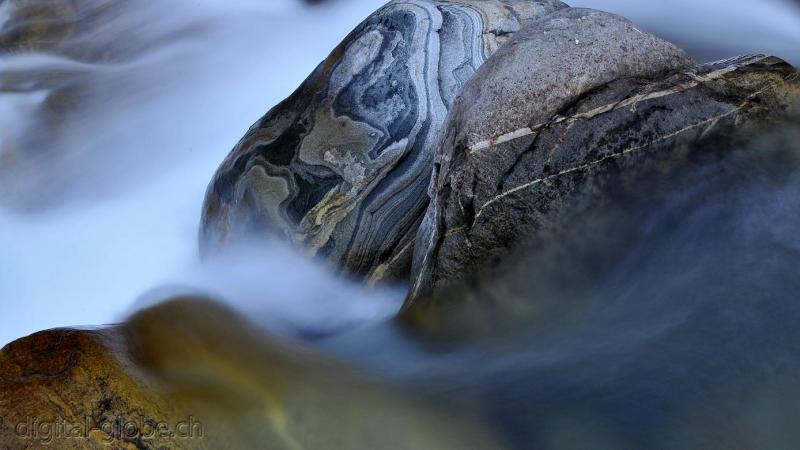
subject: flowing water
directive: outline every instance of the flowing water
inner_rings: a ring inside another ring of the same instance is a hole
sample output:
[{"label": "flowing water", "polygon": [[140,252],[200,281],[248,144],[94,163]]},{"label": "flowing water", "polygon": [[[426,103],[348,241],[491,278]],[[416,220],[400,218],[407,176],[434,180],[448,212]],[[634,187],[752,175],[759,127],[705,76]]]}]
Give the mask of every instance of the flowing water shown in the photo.
[{"label": "flowing water", "polygon": [[[295,0],[171,1],[112,3],[94,18],[98,22],[85,33],[61,33],[57,44],[46,40],[34,49],[0,49],[0,345],[40,329],[63,326],[97,325],[117,321],[168,292],[194,290],[215,293],[274,332],[309,338],[318,346],[393,382],[410,385],[435,399],[483,412],[512,446],[555,448],[641,448],[653,440],[684,448],[754,448],[747,443],[767,443],[769,448],[789,448],[797,439],[787,418],[797,416],[800,337],[795,325],[800,319],[799,234],[800,183],[792,161],[777,168],[767,161],[741,160],[728,177],[661,200],[656,208],[640,199],[605,230],[633,228],[590,243],[577,241],[578,255],[565,261],[534,257],[529,267],[543,267],[523,281],[507,280],[519,290],[535,290],[543,300],[540,310],[522,319],[523,331],[497,332],[504,327],[490,322],[481,336],[433,337],[438,344],[416,341],[387,321],[402,303],[404,291],[388,288],[365,290],[271,241],[202,265],[198,260],[196,235],[204,190],[218,164],[253,121],[290,93],[355,25],[383,2],[372,0],[332,1],[312,7]],[[700,61],[752,52],[772,53],[800,66],[800,5],[782,0],[645,2],[630,0],[585,0],[571,3],[616,12],[687,48]],[[13,29],[12,0],[0,1],[0,28]],[[598,230],[591,218],[568,239]],[[777,139],[762,145],[791,146],[791,138]],[[753,430],[776,430],[763,436],[747,434]],[[692,175],[700,178],[713,164]]]},{"label": "flowing water", "polygon": [[[211,288],[209,278],[197,275],[197,229],[205,189],[219,163],[248,127],[269,108],[289,94],[355,25],[378,6],[377,2],[352,2],[312,8],[293,0],[262,2],[192,2],[179,0],[154,3],[125,2],[121,15],[74,44],[97,43],[119,57],[109,61],[93,62],[45,52],[3,54],[1,61],[0,139],[3,143],[0,171],[0,248],[0,300],[3,310],[0,328],[1,343],[50,327],[110,323],[124,318],[141,294],[159,286],[204,278],[203,288]],[[294,307],[284,293],[291,289],[314,288],[318,301],[323,293],[339,290],[342,282],[321,276],[316,268],[300,261],[290,268],[283,265],[286,253],[276,250],[268,276],[254,279],[274,301],[275,315]],[[53,91],[75,96],[62,111],[43,103]],[[353,311],[354,315],[388,314],[385,307],[367,306],[367,311]],[[324,302],[308,309],[313,316],[334,305]],[[398,292],[383,296],[397,308]],[[241,283],[224,283],[215,290],[226,294],[226,287]],[[7,0],[0,9],[7,14],[11,5]],[[18,79],[28,80],[31,86],[18,86]],[[119,42],[135,41],[135,49]],[[314,281],[299,282],[301,274]]]}]

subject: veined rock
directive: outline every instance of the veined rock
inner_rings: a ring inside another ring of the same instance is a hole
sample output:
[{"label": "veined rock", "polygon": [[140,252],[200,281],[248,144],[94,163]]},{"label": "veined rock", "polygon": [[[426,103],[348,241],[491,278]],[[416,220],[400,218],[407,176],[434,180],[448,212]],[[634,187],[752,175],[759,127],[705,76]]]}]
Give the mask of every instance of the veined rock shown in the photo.
[{"label": "veined rock", "polygon": [[294,93],[256,122],[224,161],[207,190],[201,226],[201,248],[206,254],[246,235],[280,235],[316,256],[324,258],[348,273],[371,281],[403,279],[408,273],[416,231],[429,200],[426,191],[429,186],[432,164],[445,116],[456,95],[483,62],[517,30],[566,5],[556,0],[538,1],[517,0],[453,1],[392,1],[369,17],[346,38]]},{"label": "veined rock", "polygon": [[518,33],[509,44],[494,55],[464,89],[449,117],[433,183],[433,197],[415,249],[414,289],[405,307],[411,307],[430,295],[500,263],[508,253],[553,226],[559,211],[589,198],[582,194],[612,183],[624,183],[622,174],[636,171],[650,161],[668,157],[674,166],[677,155],[698,153],[705,143],[724,143],[736,138],[747,139],[800,113],[800,87],[797,70],[778,58],[759,56],[745,57],[689,68],[689,60],[676,48],[643,33],[626,20],[603,13],[575,9],[556,13],[535,26]]}]

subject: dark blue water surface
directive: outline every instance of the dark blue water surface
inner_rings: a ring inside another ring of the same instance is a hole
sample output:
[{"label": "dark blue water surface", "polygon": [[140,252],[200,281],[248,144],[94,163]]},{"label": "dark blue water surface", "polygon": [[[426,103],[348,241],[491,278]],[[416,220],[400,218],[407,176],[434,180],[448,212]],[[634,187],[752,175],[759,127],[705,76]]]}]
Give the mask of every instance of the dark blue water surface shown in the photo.
[{"label": "dark blue water surface", "polygon": [[[699,161],[673,176],[653,182],[641,178],[641,189],[632,195],[606,192],[615,201],[599,210],[585,211],[550,242],[534,248],[505,274],[481,282],[495,293],[493,307],[462,315],[473,306],[456,307],[424,337],[412,337],[396,325],[378,326],[329,340],[326,345],[345,357],[399,383],[421,390],[438,401],[480,411],[515,448],[587,449],[591,448],[790,449],[800,442],[800,276],[800,156],[794,131],[788,138],[769,139],[741,153],[731,148],[724,161]],[[503,305],[504,296],[516,298],[513,308]],[[487,310],[494,321],[486,326]],[[519,309],[520,300],[532,308]]]}]

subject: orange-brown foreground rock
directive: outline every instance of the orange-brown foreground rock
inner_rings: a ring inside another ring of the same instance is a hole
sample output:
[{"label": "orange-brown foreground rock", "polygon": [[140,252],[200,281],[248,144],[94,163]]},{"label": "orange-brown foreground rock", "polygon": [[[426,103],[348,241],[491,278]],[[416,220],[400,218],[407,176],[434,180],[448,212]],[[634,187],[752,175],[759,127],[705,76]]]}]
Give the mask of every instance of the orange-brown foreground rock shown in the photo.
[{"label": "orange-brown foreground rock", "polygon": [[437,410],[372,383],[307,350],[271,338],[226,309],[206,300],[178,299],[138,314],[122,325],[98,330],[59,329],[38,333],[8,345],[0,353],[0,448],[38,448],[48,444],[56,448],[255,448],[284,449],[376,449],[499,448],[478,423]]}]

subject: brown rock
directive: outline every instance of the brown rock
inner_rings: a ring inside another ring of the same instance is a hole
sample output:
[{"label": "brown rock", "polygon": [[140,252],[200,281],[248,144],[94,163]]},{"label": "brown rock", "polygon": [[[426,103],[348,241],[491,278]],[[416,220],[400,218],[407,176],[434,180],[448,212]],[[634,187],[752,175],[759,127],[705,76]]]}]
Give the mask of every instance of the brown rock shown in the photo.
[{"label": "brown rock", "polygon": [[[203,299],[179,299],[139,313],[122,325],[97,331],[60,329],[39,333],[6,346],[0,353],[0,448],[37,448],[51,439],[58,448],[86,448],[107,444],[114,448],[257,448],[288,449],[313,448],[340,449],[499,448],[478,423],[437,410],[357,376],[336,363],[290,343],[277,341],[226,309]],[[64,435],[57,424],[79,427],[72,438]],[[171,431],[174,435],[150,435],[153,430]]]}]

